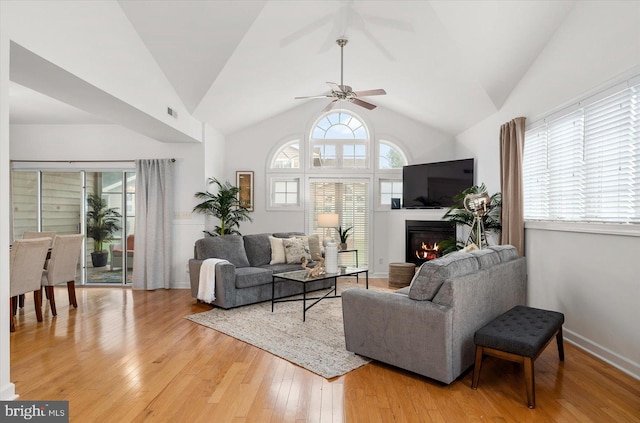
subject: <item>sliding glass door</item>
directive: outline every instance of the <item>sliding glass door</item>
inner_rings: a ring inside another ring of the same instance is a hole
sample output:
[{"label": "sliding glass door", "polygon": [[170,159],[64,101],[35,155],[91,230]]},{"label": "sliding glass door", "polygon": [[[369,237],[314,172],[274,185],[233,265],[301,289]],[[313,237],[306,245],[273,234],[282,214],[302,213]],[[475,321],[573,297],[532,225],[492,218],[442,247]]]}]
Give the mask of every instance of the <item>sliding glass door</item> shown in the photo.
[{"label": "sliding glass door", "polygon": [[93,261],[91,255],[94,249],[93,238],[85,239],[84,248],[79,264],[77,282],[83,284],[112,284],[116,285],[131,283],[134,250],[135,188],[135,173],[127,170],[107,171],[99,171],[13,170],[12,175],[12,196],[13,239],[22,238],[25,231],[53,231],[60,235],[82,233],[86,233],[87,196],[93,194],[98,195],[106,204],[108,208],[113,208],[122,216],[118,218],[118,229],[103,243],[103,250],[109,252],[106,265]]}]

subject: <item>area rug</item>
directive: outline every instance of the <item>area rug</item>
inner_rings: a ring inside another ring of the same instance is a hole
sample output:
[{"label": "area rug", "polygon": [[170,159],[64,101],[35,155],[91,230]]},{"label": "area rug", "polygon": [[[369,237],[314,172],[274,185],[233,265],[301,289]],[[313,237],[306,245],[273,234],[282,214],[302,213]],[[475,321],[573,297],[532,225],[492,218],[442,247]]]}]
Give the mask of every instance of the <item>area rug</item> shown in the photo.
[{"label": "area rug", "polygon": [[[302,319],[302,302],[290,302],[276,303],[272,314],[270,301],[228,310],[216,308],[206,312],[191,315],[184,317],[194,322],[216,330],[253,345],[324,377],[330,379],[347,373],[371,361],[347,351],[345,345],[341,302],[341,298],[325,298],[307,311],[305,323]],[[338,281],[338,293],[351,288],[364,289],[364,283],[358,284]]]}]

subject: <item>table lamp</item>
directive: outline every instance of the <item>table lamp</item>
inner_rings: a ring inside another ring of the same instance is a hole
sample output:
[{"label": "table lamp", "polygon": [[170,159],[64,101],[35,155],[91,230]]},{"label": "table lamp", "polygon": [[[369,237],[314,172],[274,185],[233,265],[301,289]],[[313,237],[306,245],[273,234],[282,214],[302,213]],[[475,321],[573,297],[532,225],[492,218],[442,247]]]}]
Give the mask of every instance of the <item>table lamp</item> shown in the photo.
[{"label": "table lamp", "polygon": [[334,228],[338,227],[339,223],[339,215],[334,213],[327,214],[318,214],[317,218],[318,222],[318,227],[323,228],[327,228],[323,240],[323,246],[326,247],[327,243],[333,243],[335,242],[331,234],[330,228]]}]

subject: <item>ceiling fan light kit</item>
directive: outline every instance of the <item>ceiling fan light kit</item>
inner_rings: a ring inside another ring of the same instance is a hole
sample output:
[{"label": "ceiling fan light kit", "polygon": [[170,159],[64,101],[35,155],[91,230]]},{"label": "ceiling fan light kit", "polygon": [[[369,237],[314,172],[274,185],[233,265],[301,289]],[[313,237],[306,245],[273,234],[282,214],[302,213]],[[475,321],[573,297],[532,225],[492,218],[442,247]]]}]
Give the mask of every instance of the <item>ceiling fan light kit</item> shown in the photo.
[{"label": "ceiling fan light kit", "polygon": [[358,97],[364,97],[378,95],[386,95],[386,91],[383,89],[378,89],[359,91],[353,91],[352,87],[344,84],[343,75],[344,60],[343,59],[343,51],[344,47],[349,41],[345,38],[340,38],[335,41],[340,47],[341,51],[340,78],[340,85],[329,81],[327,83],[331,89],[331,93],[322,95],[298,97],[294,99],[307,99],[330,98],[334,98],[322,111],[322,113],[330,110],[336,105],[338,101],[348,101],[354,104],[369,110],[374,110],[377,106]]}]

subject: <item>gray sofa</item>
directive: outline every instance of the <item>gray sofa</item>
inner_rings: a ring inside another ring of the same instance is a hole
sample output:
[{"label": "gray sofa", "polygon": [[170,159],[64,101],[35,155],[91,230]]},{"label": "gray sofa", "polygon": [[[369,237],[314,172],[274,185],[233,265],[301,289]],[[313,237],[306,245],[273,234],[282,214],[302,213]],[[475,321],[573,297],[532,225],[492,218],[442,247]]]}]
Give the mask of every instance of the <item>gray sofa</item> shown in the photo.
[{"label": "gray sofa", "polygon": [[511,246],[493,246],[488,249],[478,250],[469,253],[460,251],[425,263],[416,274],[410,286],[397,291],[388,292],[354,289],[344,291],[342,295],[346,350],[405,369],[447,384],[453,381],[473,364],[475,348],[473,338],[474,332],[515,305],[524,305],[526,300],[526,259],[519,257],[516,249]]},{"label": "gray sofa", "polygon": [[[272,257],[269,236],[280,238],[288,238],[292,236],[304,236],[304,233],[292,232],[285,233],[242,235],[226,235],[222,237],[206,237],[196,241],[194,251],[194,259],[189,259],[189,268],[192,297],[197,298],[199,283],[200,269],[204,260],[208,258],[221,258],[230,262],[217,264],[215,270],[216,279],[215,288],[215,299],[212,304],[225,309],[271,300],[272,296],[272,274],[294,270],[302,270],[301,264],[269,264]],[[276,298],[302,293],[302,285],[296,282],[277,280],[275,286],[275,292]],[[307,292],[331,287],[331,280],[313,282],[307,285]],[[313,266],[314,262],[310,262],[307,266]]]}]

